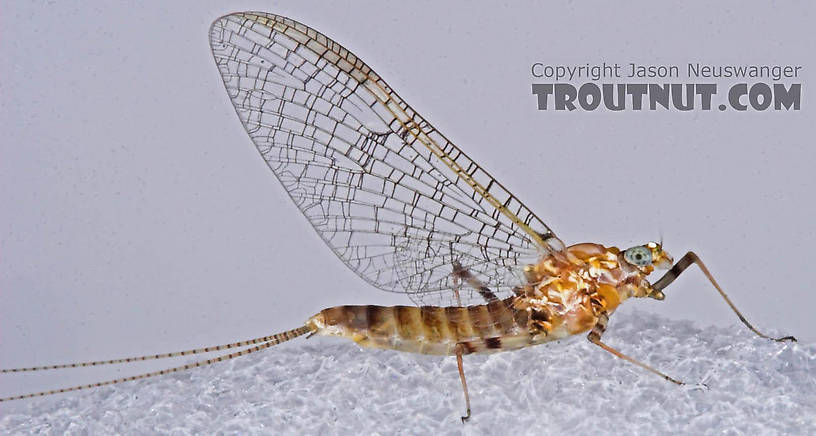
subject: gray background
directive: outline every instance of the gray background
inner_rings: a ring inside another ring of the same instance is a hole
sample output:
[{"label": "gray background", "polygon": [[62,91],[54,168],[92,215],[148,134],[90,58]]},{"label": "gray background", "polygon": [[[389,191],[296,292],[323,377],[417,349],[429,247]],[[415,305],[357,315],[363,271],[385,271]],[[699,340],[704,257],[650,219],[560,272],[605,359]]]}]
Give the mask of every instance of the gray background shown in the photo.
[{"label": "gray background", "polygon": [[[814,38],[812,2],[790,3],[771,9],[731,2],[695,7],[684,1],[659,7],[647,2],[627,8],[600,3],[495,4],[482,8],[469,3],[289,2],[177,2],[139,6],[124,4],[5,4],[0,21],[0,368],[160,352],[254,337],[294,327],[325,306],[356,303],[405,304],[409,299],[371,289],[330,253],[291,203],[246,136],[229,102],[209,51],[207,27],[219,15],[238,10],[268,10],[300,20],[340,42],[371,65],[402,97],[536,211],[568,244],[589,241],[625,247],[660,237],[676,258],[691,248],[699,254],[748,318],[761,330],[794,335],[809,343],[816,339],[809,322],[815,301],[812,249],[815,244],[812,192],[816,189],[812,79]],[[592,62],[797,64],[804,66],[802,109],[799,113],[669,112],[538,112],[530,88],[529,64],[538,61],[555,64]],[[736,325],[737,320],[698,271],[691,270],[668,289],[666,302],[632,301],[614,314],[608,335],[615,335],[615,318],[632,316],[631,306],[704,325]],[[2,396],[132,373],[158,365],[143,365],[125,372],[118,368],[27,375],[2,375]],[[749,334],[740,325],[733,334]]]}]

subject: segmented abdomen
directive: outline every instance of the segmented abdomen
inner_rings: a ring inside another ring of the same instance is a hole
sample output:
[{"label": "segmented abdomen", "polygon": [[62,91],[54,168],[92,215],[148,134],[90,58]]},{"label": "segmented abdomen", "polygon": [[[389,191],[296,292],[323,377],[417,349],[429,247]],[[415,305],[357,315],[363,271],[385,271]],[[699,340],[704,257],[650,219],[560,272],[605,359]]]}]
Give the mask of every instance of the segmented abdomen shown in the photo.
[{"label": "segmented abdomen", "polygon": [[475,353],[511,350],[551,340],[544,331],[531,332],[528,326],[528,311],[514,309],[511,298],[483,305],[464,307],[434,307],[393,306],[389,307],[369,305],[363,306],[339,306],[326,309],[309,319],[307,325],[319,334],[346,337],[365,347],[384,348],[423,354],[448,355],[456,354],[455,347],[461,343],[465,353]]}]

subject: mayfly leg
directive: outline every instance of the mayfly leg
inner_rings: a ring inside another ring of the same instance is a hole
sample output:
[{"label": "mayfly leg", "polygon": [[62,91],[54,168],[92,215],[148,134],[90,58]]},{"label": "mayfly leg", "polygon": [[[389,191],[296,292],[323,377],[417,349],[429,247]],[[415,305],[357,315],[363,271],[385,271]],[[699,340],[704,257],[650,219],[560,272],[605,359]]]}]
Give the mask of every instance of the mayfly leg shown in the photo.
[{"label": "mayfly leg", "polygon": [[461,265],[455,258],[455,252],[452,240],[449,244],[449,247],[451,260],[451,264],[453,268],[451,275],[452,277],[452,291],[454,295],[456,300],[457,306],[462,306],[461,302],[460,293],[461,286],[462,282],[461,277],[457,274],[457,270],[461,269]]},{"label": "mayfly leg", "polygon": [[457,306],[462,306],[461,302],[460,293],[461,286],[462,282],[461,278],[459,274],[457,274],[457,268],[462,267],[455,261],[453,261],[452,284],[452,291],[455,297]]},{"label": "mayfly leg", "polygon": [[629,356],[626,355],[602,342],[601,338],[606,329],[608,321],[608,314],[604,311],[599,316],[597,322],[588,335],[587,339],[594,344],[620,358],[658,375],[666,380],[679,385],[683,385],[686,383],[673,378],[654,368]]},{"label": "mayfly leg", "polygon": [[689,251],[666,272],[657,282],[652,285],[653,290],[659,292],[669,285],[684,271],[692,264],[696,264],[704,274],[741,321],[745,325],[758,336],[780,342],[787,341],[796,341],[796,337],[790,336],[775,338],[771,337],[760,332],[752,326],[732,302],[716,281],[705,265],[695,253]]},{"label": "mayfly leg", "polygon": [[466,405],[466,415],[461,417],[463,423],[469,419],[471,415],[471,410],[469,396],[467,387],[466,380],[463,368],[463,360],[462,356],[465,348],[463,344],[460,343],[456,345],[455,351],[456,351],[458,369],[463,389]]},{"label": "mayfly leg", "polygon": [[461,279],[459,276],[454,273],[453,276],[453,280],[452,291],[454,295],[456,300],[457,306],[462,306],[460,295]]},{"label": "mayfly leg", "polygon": [[[458,261],[453,261],[453,275],[455,282],[453,283],[461,283],[462,280],[475,289],[488,303],[500,300],[491,289],[490,289],[467,269],[463,267]],[[458,287],[456,294],[458,300]]]}]

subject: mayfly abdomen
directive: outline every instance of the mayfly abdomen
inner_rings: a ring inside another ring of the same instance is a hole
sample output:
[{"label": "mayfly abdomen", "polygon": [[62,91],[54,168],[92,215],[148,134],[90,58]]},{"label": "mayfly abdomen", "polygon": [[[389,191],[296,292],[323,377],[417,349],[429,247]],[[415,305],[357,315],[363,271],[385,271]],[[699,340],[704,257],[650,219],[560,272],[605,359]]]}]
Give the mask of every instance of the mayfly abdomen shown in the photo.
[{"label": "mayfly abdomen", "polygon": [[346,337],[365,347],[391,349],[408,352],[438,355],[455,355],[457,345],[461,344],[467,353],[484,353],[516,349],[547,341],[547,331],[532,332],[528,326],[528,311],[514,309],[512,297],[486,304],[465,307],[409,306],[382,306],[368,305],[354,306],[350,305],[327,308],[309,319],[307,325],[320,335]]}]

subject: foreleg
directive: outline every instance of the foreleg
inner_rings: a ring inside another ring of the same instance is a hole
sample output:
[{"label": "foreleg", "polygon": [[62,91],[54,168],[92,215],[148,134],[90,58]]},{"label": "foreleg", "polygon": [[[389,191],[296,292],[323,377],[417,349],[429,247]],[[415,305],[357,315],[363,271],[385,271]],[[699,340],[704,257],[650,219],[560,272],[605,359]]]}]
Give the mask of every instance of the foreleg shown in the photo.
[{"label": "foreleg", "polygon": [[737,316],[741,321],[745,325],[758,336],[776,341],[796,341],[796,337],[790,336],[775,338],[771,337],[760,332],[750,324],[747,320],[735,306],[713,277],[707,268],[695,253],[689,251],[666,272],[657,282],[652,285],[653,290],[659,292],[670,284],[684,271],[693,264],[697,265]]}]

